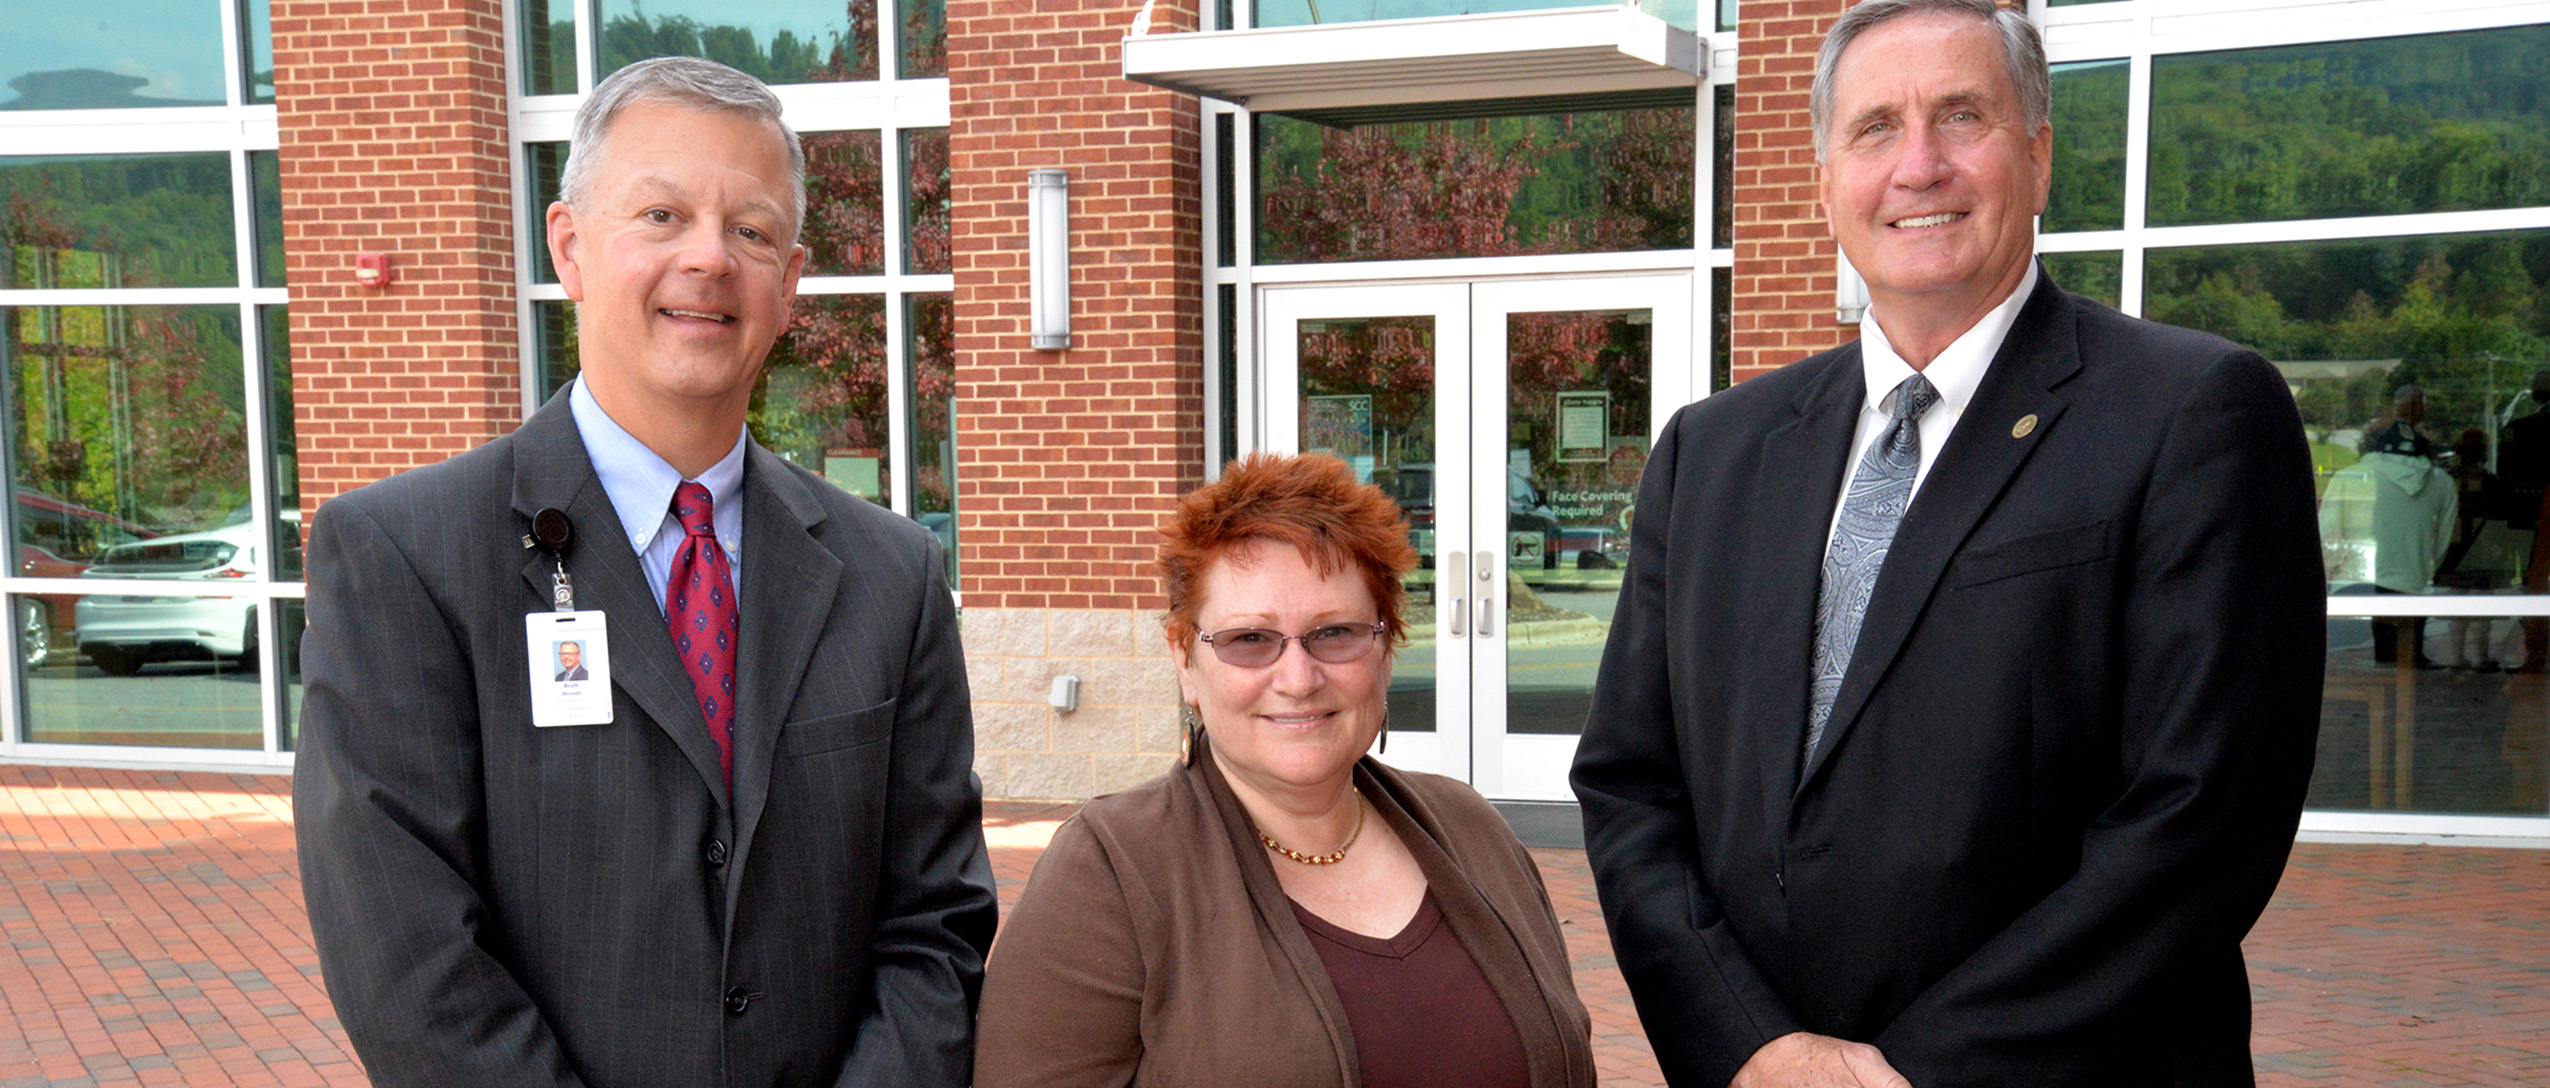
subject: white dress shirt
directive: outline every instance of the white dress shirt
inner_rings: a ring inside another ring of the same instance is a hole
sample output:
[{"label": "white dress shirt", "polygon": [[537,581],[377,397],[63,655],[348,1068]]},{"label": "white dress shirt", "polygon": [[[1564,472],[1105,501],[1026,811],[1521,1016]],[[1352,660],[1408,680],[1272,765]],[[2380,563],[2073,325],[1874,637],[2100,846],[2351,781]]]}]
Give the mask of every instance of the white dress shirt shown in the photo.
[{"label": "white dress shirt", "polygon": [[586,452],[640,562],[660,613],[664,610],[671,563],[686,534],[671,512],[671,500],[680,484],[693,481],[708,488],[712,502],[712,528],[726,554],[730,577],[740,602],[743,461],[747,434],[740,429],[734,445],[727,454],[694,480],[686,480],[667,461],[630,435],[595,400],[578,376],[571,388],[570,405]]},{"label": "white dress shirt", "polygon": [[[1939,394],[1939,400],[1924,415],[1919,424],[1919,461],[1914,480],[1914,499],[1978,387],[2040,276],[2033,260],[2014,291],[1919,371]],[[1866,387],[1842,487],[1836,496],[1827,536],[1828,549],[1852,480],[1862,466],[1868,447],[1882,435],[1888,425],[1896,387],[1917,372],[1900,356],[1887,339],[1872,306],[1862,321],[1862,375]]]}]

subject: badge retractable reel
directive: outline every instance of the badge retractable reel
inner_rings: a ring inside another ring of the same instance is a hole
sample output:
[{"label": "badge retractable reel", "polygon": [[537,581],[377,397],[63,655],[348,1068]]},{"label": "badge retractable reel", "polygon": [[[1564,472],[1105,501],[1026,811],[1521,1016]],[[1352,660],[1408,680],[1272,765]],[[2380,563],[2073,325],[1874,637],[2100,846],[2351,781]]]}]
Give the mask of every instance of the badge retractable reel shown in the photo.
[{"label": "badge retractable reel", "polygon": [[564,568],[564,556],[574,540],[571,519],[561,510],[544,507],[533,516],[531,531],[520,538],[524,549],[539,548],[548,552],[552,562],[552,611],[525,614],[527,666],[533,726],[547,727],[609,724],[613,719],[610,659],[604,613],[598,610],[576,610],[572,578]]}]

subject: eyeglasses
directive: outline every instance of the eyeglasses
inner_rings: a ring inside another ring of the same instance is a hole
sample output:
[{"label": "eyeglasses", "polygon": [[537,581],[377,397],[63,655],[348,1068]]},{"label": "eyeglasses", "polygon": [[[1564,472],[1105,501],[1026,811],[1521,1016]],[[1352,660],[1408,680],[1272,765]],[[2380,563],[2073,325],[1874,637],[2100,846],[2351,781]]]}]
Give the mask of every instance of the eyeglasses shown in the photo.
[{"label": "eyeglasses", "polygon": [[1322,626],[1300,635],[1290,636],[1265,628],[1234,628],[1202,635],[1200,640],[1212,647],[1219,661],[1235,666],[1253,668],[1270,666],[1280,659],[1288,642],[1298,641],[1313,659],[1330,664],[1346,664],[1366,657],[1386,630],[1386,624],[1357,622]]}]

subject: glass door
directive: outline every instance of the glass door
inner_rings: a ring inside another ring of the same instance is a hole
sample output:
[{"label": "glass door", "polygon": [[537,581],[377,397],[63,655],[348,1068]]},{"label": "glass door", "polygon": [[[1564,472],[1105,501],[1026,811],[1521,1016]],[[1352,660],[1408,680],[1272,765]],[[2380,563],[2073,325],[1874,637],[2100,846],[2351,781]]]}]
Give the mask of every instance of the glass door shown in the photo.
[{"label": "glass door", "polygon": [[1269,449],[1333,453],[1394,496],[1407,516],[1421,566],[1409,575],[1411,644],[1397,656],[1389,698],[1392,764],[1464,778],[1493,798],[1561,801],[1625,562],[1635,483],[1656,428],[1669,411],[1699,394],[1690,333],[1692,277],[1668,275],[1406,286],[1266,288],[1263,298]]}]

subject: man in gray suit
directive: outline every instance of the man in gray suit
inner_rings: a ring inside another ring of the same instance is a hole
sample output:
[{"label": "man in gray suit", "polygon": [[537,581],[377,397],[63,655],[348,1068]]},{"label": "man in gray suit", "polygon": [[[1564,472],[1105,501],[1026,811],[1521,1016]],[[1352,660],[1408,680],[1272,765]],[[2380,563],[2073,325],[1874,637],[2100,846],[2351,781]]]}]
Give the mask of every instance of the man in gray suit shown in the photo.
[{"label": "man in gray suit", "polygon": [[[970,1079],[973,1007],[996,912],[971,761],[971,716],[953,610],[931,532],[845,494],[754,444],[743,427],[756,376],[786,319],[800,271],[804,157],[768,89],[732,68],[667,57],[621,69],[579,111],[561,201],[548,210],[548,244],[577,316],[583,376],[510,435],[465,455],[343,495],[318,512],[310,545],[305,707],[295,794],[306,896],[326,982],[348,1034],[378,1085],[965,1085]],[[545,648],[576,624],[582,662],[603,685],[589,704],[561,711]]]}]

